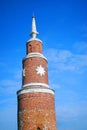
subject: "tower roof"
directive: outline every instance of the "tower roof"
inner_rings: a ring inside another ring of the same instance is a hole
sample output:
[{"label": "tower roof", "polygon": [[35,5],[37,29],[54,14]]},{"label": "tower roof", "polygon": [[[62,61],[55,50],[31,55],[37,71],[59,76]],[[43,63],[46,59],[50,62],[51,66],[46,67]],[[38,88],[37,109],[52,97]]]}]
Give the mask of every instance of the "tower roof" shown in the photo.
[{"label": "tower roof", "polygon": [[39,33],[37,32],[36,25],[35,16],[33,14],[32,19],[32,29],[30,35],[31,37],[32,38],[27,41],[28,42],[35,40],[42,42],[40,39],[36,38]]},{"label": "tower roof", "polygon": [[32,30],[30,34],[30,35],[32,38],[36,38],[36,37],[38,33],[36,27],[35,16],[33,14],[32,19]]}]

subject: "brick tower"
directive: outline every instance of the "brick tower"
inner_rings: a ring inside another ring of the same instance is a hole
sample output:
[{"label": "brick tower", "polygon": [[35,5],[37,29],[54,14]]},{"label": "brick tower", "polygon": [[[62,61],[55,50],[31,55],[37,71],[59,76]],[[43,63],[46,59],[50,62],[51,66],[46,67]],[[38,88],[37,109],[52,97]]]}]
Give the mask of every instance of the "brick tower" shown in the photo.
[{"label": "brick tower", "polygon": [[36,29],[35,17],[33,15],[32,20],[32,26],[31,39],[27,41],[26,48],[26,56],[23,60],[22,64],[23,64],[22,83],[22,88],[17,92],[18,102],[18,130],[57,130],[56,125],[55,107],[54,98],[54,92],[53,90],[49,88],[48,81],[48,76],[47,61],[46,57],[42,54],[42,42],[40,39],[36,38],[38,33]]}]

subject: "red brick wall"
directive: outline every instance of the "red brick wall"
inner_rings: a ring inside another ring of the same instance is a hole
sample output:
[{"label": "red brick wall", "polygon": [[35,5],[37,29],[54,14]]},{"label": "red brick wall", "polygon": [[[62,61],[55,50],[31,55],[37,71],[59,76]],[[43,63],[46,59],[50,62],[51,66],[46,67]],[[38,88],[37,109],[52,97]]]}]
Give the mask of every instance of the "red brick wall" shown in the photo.
[{"label": "red brick wall", "polygon": [[[28,58],[23,61],[23,67],[25,70],[25,76],[23,76],[23,84],[25,84],[33,82],[33,83],[36,82],[40,83],[44,83],[48,84],[48,76],[47,61],[45,59],[38,57],[34,57],[32,58]],[[37,74],[36,70],[37,66],[41,66],[40,65],[44,68],[45,71],[45,75],[39,76],[41,75]]]},{"label": "red brick wall", "polygon": [[[55,108],[54,99],[54,95],[50,93],[46,93],[41,91],[42,92],[31,92],[23,94],[21,93],[18,97],[18,130],[57,130],[56,125]],[[48,84],[48,73],[47,64],[47,60],[41,57],[28,57],[23,60],[23,69],[25,73],[23,76],[23,85],[25,85],[29,83],[41,83]],[[42,53],[42,43],[39,41],[37,41],[33,40],[35,41],[31,41],[25,46],[27,47],[26,52],[28,54],[34,52]],[[37,74],[36,68],[40,66],[40,65],[44,68],[45,72],[45,74],[41,76],[40,74]],[[20,89],[21,92],[24,89],[30,89],[27,87]],[[37,89],[38,91],[38,88]]]},{"label": "red brick wall", "polygon": [[54,100],[54,95],[52,94],[40,92],[35,93],[34,91],[34,93],[30,93],[22,94],[18,97],[18,127],[19,129],[17,130],[39,130],[36,128],[40,128],[40,130],[44,130],[46,129],[42,129],[46,127],[49,128],[46,130],[57,130],[56,127],[55,109]]},{"label": "red brick wall", "polygon": [[32,41],[27,43],[26,46],[26,52],[27,54],[33,52],[37,52],[42,53],[42,43],[40,41],[36,41],[34,40]]}]

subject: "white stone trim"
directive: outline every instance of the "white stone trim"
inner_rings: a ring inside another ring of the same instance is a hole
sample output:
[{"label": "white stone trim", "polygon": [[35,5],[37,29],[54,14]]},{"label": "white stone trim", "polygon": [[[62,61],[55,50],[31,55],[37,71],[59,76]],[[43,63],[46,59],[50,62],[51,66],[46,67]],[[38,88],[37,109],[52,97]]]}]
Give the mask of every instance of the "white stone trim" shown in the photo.
[{"label": "white stone trim", "polygon": [[17,92],[17,95],[19,95],[27,93],[37,92],[48,93],[54,94],[54,91],[50,89],[42,88],[33,88],[29,89],[30,88],[26,89],[20,90]]},{"label": "white stone trim", "polygon": [[45,59],[46,61],[47,59],[43,54],[35,52],[31,52],[33,53],[29,53],[25,58],[36,57],[40,57]]},{"label": "white stone trim", "polygon": [[38,67],[37,65],[36,71],[37,75],[44,76],[46,72],[44,68],[44,67],[41,66],[43,65],[39,65]]},{"label": "white stone trim", "polygon": [[32,38],[30,39],[26,42],[30,42],[36,40],[36,41],[40,41],[42,44],[42,41],[40,39],[36,38]]},{"label": "white stone trim", "polygon": [[26,84],[22,86],[23,88],[26,87],[37,86],[41,86],[49,88],[49,85],[48,84],[40,83],[29,83],[27,84]]},{"label": "white stone trim", "polygon": [[25,67],[22,71],[22,74],[25,78]]}]

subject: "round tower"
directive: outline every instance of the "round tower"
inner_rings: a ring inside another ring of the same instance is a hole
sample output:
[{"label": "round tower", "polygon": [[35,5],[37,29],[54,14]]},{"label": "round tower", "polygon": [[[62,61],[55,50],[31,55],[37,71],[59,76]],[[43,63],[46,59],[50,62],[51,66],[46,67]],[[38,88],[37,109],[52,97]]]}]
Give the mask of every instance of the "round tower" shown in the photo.
[{"label": "round tower", "polygon": [[36,29],[35,17],[33,15],[32,20],[32,26],[31,39],[27,41],[26,48],[26,57],[23,59],[22,64],[23,68],[22,75],[22,88],[17,92],[18,102],[18,130],[57,130],[56,125],[55,107],[54,98],[54,91],[49,87],[48,80],[48,72],[47,63],[47,59],[42,53],[42,42],[40,39],[36,38],[38,33]]}]

